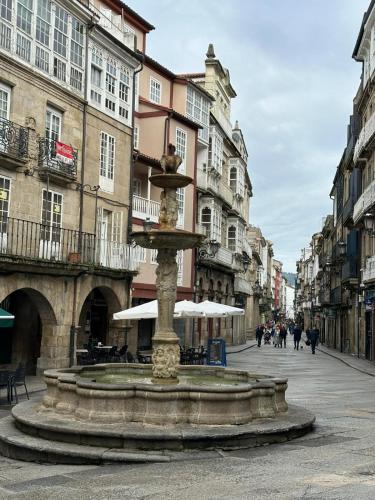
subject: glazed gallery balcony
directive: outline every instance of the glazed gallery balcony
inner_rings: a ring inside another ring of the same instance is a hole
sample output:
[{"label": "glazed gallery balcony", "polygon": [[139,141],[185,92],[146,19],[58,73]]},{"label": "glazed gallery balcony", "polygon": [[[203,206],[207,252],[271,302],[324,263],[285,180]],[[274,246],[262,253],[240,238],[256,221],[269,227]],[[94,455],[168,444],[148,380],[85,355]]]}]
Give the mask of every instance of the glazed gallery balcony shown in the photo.
[{"label": "glazed gallery balcony", "polygon": [[45,138],[39,140],[39,155],[38,160],[39,174],[41,178],[46,179],[46,178],[59,184],[66,184],[74,181],[77,177],[77,167],[78,151],[69,145],[60,142],[58,141]]},{"label": "glazed gallery balcony", "polygon": [[42,266],[47,267],[54,265],[79,265],[108,268],[114,270],[136,272],[139,266],[139,262],[137,249],[129,245],[112,241],[99,239],[93,234],[80,232],[51,225],[32,222],[20,219],[10,218],[0,218],[0,262],[15,263],[24,266],[36,262]]},{"label": "glazed gallery balcony", "polygon": [[357,141],[355,145],[353,160],[356,164],[358,161],[367,159],[373,150],[375,145],[375,113],[373,113],[369,119],[362,128]]},{"label": "glazed gallery balcony", "polygon": [[6,168],[16,168],[25,165],[28,157],[29,137],[29,133],[28,129],[3,118],[0,118],[0,155],[1,165]]},{"label": "glazed gallery balcony", "polygon": [[363,273],[362,279],[363,283],[366,283],[375,280],[375,256],[370,256],[372,257],[367,258]]},{"label": "glazed gallery balcony", "polygon": [[354,206],[353,215],[353,220],[355,224],[364,216],[375,203],[375,179],[367,187],[357,201]]}]

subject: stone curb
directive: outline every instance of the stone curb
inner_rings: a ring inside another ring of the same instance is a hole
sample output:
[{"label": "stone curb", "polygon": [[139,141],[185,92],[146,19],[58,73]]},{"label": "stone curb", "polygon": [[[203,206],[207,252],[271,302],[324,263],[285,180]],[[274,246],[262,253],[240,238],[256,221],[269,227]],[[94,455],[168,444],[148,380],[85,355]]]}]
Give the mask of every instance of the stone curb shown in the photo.
[{"label": "stone curb", "polygon": [[350,363],[350,360],[347,360],[334,353],[328,352],[327,350],[316,347],[316,350],[325,354],[340,361],[351,368],[357,371],[372,377],[375,377],[375,371],[374,373],[370,371],[363,368],[358,367],[352,363]]},{"label": "stone curb", "polygon": [[247,346],[244,348],[240,350],[236,351],[227,351],[226,355],[234,354],[243,352],[256,346],[257,345],[256,343],[248,346]]},{"label": "stone curb", "polygon": [[[315,418],[308,410],[291,404],[288,413],[281,414],[279,418],[256,421],[251,425],[225,426],[199,426],[180,429],[177,436],[175,431],[170,434],[167,429],[157,431],[161,434],[156,439],[161,442],[161,438],[166,440],[164,444],[153,449],[153,438],[148,444],[152,446],[148,449],[144,434],[146,429],[140,427],[134,434],[134,439],[126,440],[127,448],[115,448],[108,439],[108,445],[102,444],[98,446],[78,443],[73,441],[67,442],[61,440],[62,436],[56,435],[57,442],[49,435],[28,434],[20,430],[12,416],[3,418],[0,422],[0,454],[13,459],[47,463],[83,464],[122,463],[147,463],[178,461],[196,459],[223,458],[222,450],[249,448],[270,444],[286,442],[306,434],[312,430]],[[60,429],[61,434],[68,429]],[[155,440],[155,430],[151,432]]]}]

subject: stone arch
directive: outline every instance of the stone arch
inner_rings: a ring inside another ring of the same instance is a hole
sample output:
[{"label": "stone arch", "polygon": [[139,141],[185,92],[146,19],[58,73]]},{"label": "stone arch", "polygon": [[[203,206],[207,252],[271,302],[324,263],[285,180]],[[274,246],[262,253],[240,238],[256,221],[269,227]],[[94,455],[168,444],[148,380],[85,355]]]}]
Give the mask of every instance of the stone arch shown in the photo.
[{"label": "stone arch", "polygon": [[123,327],[122,322],[112,320],[114,313],[120,311],[122,308],[120,300],[116,293],[110,286],[100,285],[93,288],[82,297],[77,309],[78,330],[76,342],[79,349],[93,341],[97,340],[103,343],[109,343],[113,346],[123,342]]},{"label": "stone arch", "polygon": [[43,293],[33,288],[27,287],[13,287],[15,288],[6,290],[6,296],[1,303],[2,306],[14,314],[15,318],[13,326],[2,333],[3,346],[0,361],[1,364],[8,364],[14,367],[21,363],[25,365],[28,373],[35,374],[40,364],[41,359],[46,358],[50,360],[49,366],[55,366],[51,358],[55,358],[56,354],[51,348],[57,325],[57,321],[55,312],[50,302]]}]

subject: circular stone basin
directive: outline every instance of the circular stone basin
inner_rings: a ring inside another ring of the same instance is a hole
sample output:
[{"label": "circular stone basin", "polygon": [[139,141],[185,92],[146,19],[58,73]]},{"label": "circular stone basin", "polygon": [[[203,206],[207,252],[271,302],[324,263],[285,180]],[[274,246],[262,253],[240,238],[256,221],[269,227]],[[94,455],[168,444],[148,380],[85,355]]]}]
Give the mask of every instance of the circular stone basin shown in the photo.
[{"label": "circular stone basin", "polygon": [[245,424],[260,418],[275,418],[280,413],[286,412],[288,408],[285,398],[287,379],[270,377],[237,370],[205,366],[180,366],[179,371],[179,384],[157,384],[152,382],[152,365],[136,364],[104,364],[100,365],[79,367],[62,370],[47,370],[44,375],[47,386],[47,392],[38,410],[40,412],[52,412],[80,422],[111,424],[125,424],[131,422],[159,425],[174,424],[226,425]]},{"label": "circular stone basin", "polygon": [[185,187],[193,182],[193,180],[191,177],[181,174],[159,174],[153,175],[149,177],[150,182],[155,186],[162,188],[181,188]]},{"label": "circular stone basin", "polygon": [[145,248],[160,249],[171,249],[182,250],[201,246],[206,237],[205,235],[181,230],[176,230],[155,230],[135,232],[131,233],[131,238],[139,245]]}]

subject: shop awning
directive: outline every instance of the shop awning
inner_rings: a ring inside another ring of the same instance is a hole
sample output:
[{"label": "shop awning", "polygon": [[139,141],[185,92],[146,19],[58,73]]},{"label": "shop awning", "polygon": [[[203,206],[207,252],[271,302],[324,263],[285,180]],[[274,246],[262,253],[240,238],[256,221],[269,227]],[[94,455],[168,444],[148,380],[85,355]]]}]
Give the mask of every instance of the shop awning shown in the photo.
[{"label": "shop awning", "polygon": [[11,327],[13,326],[14,318],[15,318],[14,315],[13,315],[1,308],[0,309],[0,328],[4,328]]}]

